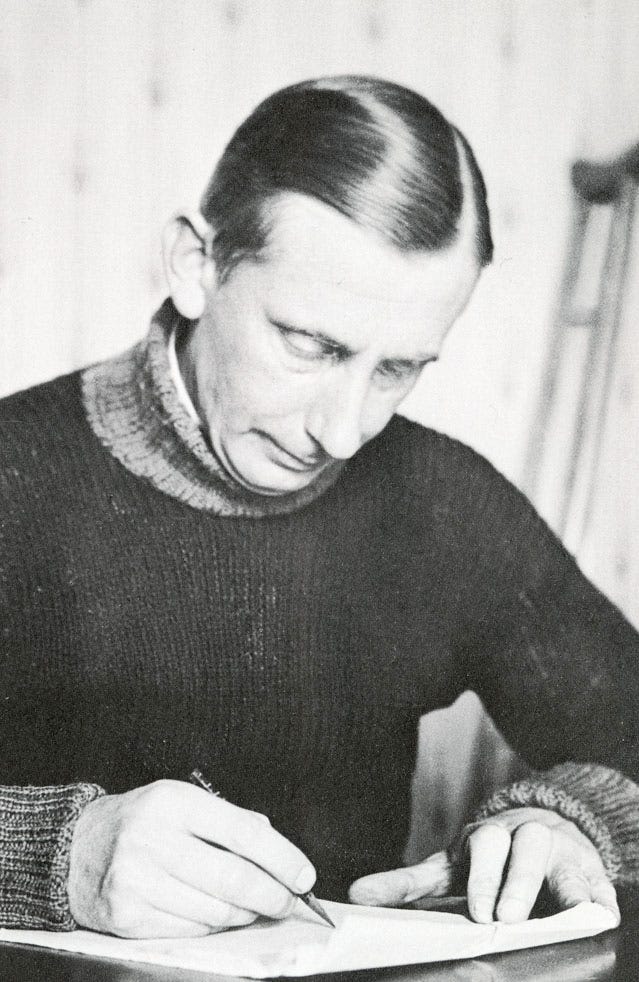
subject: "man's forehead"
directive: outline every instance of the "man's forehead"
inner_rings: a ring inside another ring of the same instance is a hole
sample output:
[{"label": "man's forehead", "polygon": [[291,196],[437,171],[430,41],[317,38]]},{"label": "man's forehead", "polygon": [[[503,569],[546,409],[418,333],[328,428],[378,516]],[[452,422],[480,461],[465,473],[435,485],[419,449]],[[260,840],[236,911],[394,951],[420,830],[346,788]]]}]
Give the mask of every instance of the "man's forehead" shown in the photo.
[{"label": "man's forehead", "polygon": [[478,268],[472,243],[463,238],[446,249],[433,252],[403,252],[376,232],[362,227],[333,208],[313,198],[299,194],[288,194],[281,196],[269,205],[267,216],[269,233],[264,259],[276,290],[278,283],[306,292],[334,288],[345,294],[368,299],[378,305],[419,306],[455,291],[465,292],[469,282],[476,279]]}]

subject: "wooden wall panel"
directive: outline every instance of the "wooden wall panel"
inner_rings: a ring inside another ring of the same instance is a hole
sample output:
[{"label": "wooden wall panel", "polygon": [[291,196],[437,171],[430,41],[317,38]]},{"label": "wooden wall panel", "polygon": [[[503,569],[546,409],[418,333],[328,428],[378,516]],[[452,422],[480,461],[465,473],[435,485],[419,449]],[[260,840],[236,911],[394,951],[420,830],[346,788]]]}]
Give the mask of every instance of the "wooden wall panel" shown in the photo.
[{"label": "wooden wall panel", "polygon": [[74,129],[68,122],[74,118],[79,87],[76,71],[77,34],[74,12],[70,5],[11,4],[2,20],[2,82],[3,124],[0,136],[0,177],[2,212],[0,224],[1,307],[0,322],[0,370],[4,389],[17,387],[43,375],[60,373],[73,358],[73,341],[69,331],[72,321],[77,267],[75,254],[76,214],[71,175],[74,150]]}]

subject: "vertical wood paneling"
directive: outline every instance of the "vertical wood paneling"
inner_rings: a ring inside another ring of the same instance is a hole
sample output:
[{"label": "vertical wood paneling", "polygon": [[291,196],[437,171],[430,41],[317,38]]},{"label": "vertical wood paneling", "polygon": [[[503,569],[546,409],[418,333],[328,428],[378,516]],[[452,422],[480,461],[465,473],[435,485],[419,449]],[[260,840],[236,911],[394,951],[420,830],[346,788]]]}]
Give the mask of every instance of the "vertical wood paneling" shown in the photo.
[{"label": "vertical wood paneling", "polygon": [[[77,315],[75,326],[80,361],[86,361],[127,345],[143,329],[148,308],[146,264],[150,243],[147,175],[151,169],[149,132],[153,122],[149,94],[150,52],[153,6],[141,3],[116,4],[94,0],[79,6],[82,101],[77,130],[77,167],[82,177],[77,191],[78,211],[77,239],[80,267]],[[85,327],[93,322],[95,329]]]},{"label": "vertical wood paneling", "polygon": [[78,93],[77,59],[78,43],[75,5],[35,2],[31,4],[10,4],[2,19],[0,60],[3,64],[3,124],[0,133],[0,182],[2,189],[0,353],[4,388],[18,387],[44,374],[59,374],[74,358],[72,329],[77,267],[75,252],[76,215],[73,189],[74,123]]}]

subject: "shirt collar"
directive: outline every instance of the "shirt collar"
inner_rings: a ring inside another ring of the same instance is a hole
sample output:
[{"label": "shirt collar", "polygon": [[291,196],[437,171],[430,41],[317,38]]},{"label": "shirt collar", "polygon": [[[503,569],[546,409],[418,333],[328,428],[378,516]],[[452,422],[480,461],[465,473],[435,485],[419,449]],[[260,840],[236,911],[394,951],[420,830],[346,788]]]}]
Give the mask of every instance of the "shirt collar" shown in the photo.
[{"label": "shirt collar", "polygon": [[191,419],[201,428],[201,421],[188,392],[180,370],[176,347],[177,326],[174,326],[169,335],[167,350],[170,373],[173,383],[176,389],[179,400],[186,410]]},{"label": "shirt collar", "polygon": [[147,337],[123,354],[85,369],[81,374],[83,400],[88,421],[97,438],[131,473],[148,481],[159,490],[194,507],[224,516],[262,518],[294,512],[318,498],[336,481],[345,465],[343,461],[336,461],[327,466],[310,485],[286,495],[266,496],[245,489],[225,470],[212,449],[194,408],[189,412],[184,398],[178,394],[180,373],[171,370],[169,363],[169,341],[173,333],[188,327],[168,299],[153,318]]}]

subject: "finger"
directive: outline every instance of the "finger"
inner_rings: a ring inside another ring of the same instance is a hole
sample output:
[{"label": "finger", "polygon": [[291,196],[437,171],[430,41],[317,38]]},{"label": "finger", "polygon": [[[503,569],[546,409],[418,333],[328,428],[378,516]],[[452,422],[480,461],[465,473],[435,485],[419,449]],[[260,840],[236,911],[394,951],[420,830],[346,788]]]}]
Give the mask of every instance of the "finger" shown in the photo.
[{"label": "finger", "polygon": [[487,923],[493,920],[493,914],[511,844],[511,837],[507,830],[494,823],[489,823],[481,826],[470,835],[466,843],[470,857],[470,867],[467,892],[468,898],[468,907],[471,918],[482,923]]},{"label": "finger", "polygon": [[594,878],[591,882],[591,897],[592,901],[603,906],[612,912],[619,924],[620,921],[620,913],[617,901],[616,889],[606,876]]},{"label": "finger", "polygon": [[219,845],[233,853],[250,861],[264,870],[295,893],[304,893],[312,888],[316,879],[315,869],[302,851],[264,821],[263,816],[238,807],[197,788],[187,788],[192,793],[194,806],[188,813],[187,822],[188,828],[193,834],[213,844]]},{"label": "finger", "polygon": [[349,898],[351,902],[375,906],[396,906],[411,902],[426,896],[442,896],[450,891],[452,880],[452,868],[446,852],[440,852],[430,857],[422,863],[413,866],[367,876],[355,881],[349,889]]},{"label": "finger", "polygon": [[558,860],[549,869],[547,879],[549,888],[560,909],[566,909],[591,900],[591,888],[586,874],[573,864],[569,864],[564,860]]},{"label": "finger", "polygon": [[241,857],[190,836],[184,848],[172,851],[163,864],[165,870],[178,880],[203,894],[236,907],[274,918],[281,918],[290,913],[295,902],[295,895],[282,884],[256,865]]},{"label": "finger", "polygon": [[120,903],[109,910],[109,915],[100,926],[100,930],[124,938],[199,937],[213,932],[210,925],[185,918],[170,912],[158,910],[139,896],[131,895],[127,903]]},{"label": "finger", "polygon": [[258,915],[253,911],[247,910],[213,897],[166,874],[159,873],[150,891],[151,902],[155,910],[182,920],[205,926],[212,932],[252,923]]},{"label": "finger", "polygon": [[214,933],[209,925],[200,924],[165,913],[150,909],[146,918],[129,923],[120,929],[116,926],[111,928],[110,932],[124,938],[133,939],[156,938],[190,938],[201,937]]},{"label": "finger", "polygon": [[507,873],[496,909],[497,920],[512,923],[527,919],[538,895],[545,878],[552,845],[552,833],[550,828],[537,822],[527,822],[518,828],[513,834]]}]

